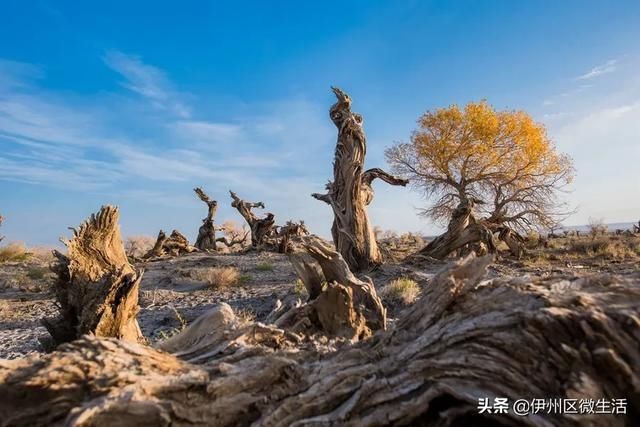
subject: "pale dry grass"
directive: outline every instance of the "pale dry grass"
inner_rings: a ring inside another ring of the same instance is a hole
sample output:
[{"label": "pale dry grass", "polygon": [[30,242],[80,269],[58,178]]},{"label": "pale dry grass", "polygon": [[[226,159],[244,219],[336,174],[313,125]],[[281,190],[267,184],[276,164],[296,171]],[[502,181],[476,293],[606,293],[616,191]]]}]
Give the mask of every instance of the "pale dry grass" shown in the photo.
[{"label": "pale dry grass", "polygon": [[0,248],[0,262],[22,261],[27,259],[29,255],[26,247],[24,243],[20,242],[12,242]]},{"label": "pale dry grass", "polygon": [[394,280],[382,289],[381,294],[386,300],[390,300],[392,302],[399,303],[405,305],[409,305],[413,303],[418,299],[420,292],[420,287],[414,280],[403,277]]},{"label": "pale dry grass", "polygon": [[571,252],[580,255],[595,257],[596,256],[611,260],[621,260],[637,258],[640,254],[640,245],[630,240],[620,239],[609,236],[602,236],[602,237],[582,239],[574,239],[569,242],[567,250]]},{"label": "pale dry grass", "polygon": [[226,266],[224,267],[211,267],[203,269],[192,270],[191,277],[195,279],[206,283],[213,287],[222,288],[235,285],[241,282],[241,275],[237,268]]},{"label": "pale dry grass", "polygon": [[136,235],[132,236],[128,236],[124,242],[125,252],[127,256],[135,259],[143,256],[152,249],[155,243],[156,239],[150,236],[142,235]]}]

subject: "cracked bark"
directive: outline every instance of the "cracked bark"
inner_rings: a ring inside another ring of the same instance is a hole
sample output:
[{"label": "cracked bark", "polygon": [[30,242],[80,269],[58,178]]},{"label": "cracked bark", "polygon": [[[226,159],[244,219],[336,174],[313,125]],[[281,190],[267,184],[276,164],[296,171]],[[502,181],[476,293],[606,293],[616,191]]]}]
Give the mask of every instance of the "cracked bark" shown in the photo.
[{"label": "cracked bark", "polygon": [[[0,419],[3,425],[133,426],[138,425],[294,426],[313,425],[369,426],[392,425],[578,426],[587,425],[609,426],[636,425],[640,416],[640,321],[640,281],[634,276],[597,275],[571,280],[561,277],[535,278],[502,278],[482,280],[491,257],[468,258],[453,264],[432,279],[419,300],[402,314],[392,327],[354,345],[325,344],[275,326],[238,322],[228,304],[218,306],[160,347],[162,351],[147,346],[110,339],[86,337],[61,347],[56,353],[0,362]],[[627,399],[627,415],[566,414],[542,411],[526,417],[478,412],[478,398],[505,397],[510,400],[548,397]]]},{"label": "cracked bark", "polygon": [[338,100],[330,109],[330,117],[338,130],[337,142],[335,151],[333,180],[327,184],[327,194],[313,193],[313,197],[330,205],[334,214],[334,220],[332,228],[332,235],[335,246],[353,271],[364,271],[381,264],[382,260],[368,216],[366,208],[372,201],[374,193],[371,185],[373,180],[378,178],[389,184],[405,186],[408,181],[389,174],[378,168],[363,171],[366,152],[366,138],[364,133],[362,116],[351,111],[351,98],[338,88],[331,88]]},{"label": "cracked bark", "polygon": [[73,238],[64,242],[69,252],[66,256],[55,250],[57,261],[54,268],[58,275],[55,291],[60,313],[56,318],[42,319],[53,340],[55,345],[76,339],[85,334],[90,334],[103,337],[114,337],[133,342],[144,341],[136,317],[139,310],[138,301],[138,293],[142,272],[134,269],[129,263],[123,247],[118,221],[119,214],[117,208],[112,206],[104,206],[77,229],[73,229]]}]

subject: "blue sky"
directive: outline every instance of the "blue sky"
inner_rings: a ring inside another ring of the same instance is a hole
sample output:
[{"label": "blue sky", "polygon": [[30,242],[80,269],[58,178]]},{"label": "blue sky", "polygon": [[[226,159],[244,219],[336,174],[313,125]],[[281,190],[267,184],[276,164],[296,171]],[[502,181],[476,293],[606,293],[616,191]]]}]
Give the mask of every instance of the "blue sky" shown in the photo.
[{"label": "blue sky", "polygon": [[[329,87],[336,84],[353,96],[355,111],[363,114],[369,143],[367,167],[386,167],[383,151],[395,141],[407,140],[419,114],[429,109],[486,98],[497,108],[525,109],[548,128],[559,149],[573,156],[578,174],[567,200],[579,210],[567,224],[585,224],[590,216],[611,222],[636,221],[640,215],[640,48],[640,1],[494,1],[228,2],[126,2],[4,1],[0,5],[0,212],[8,218],[1,231],[9,239],[51,245],[104,203],[120,205],[123,234],[156,234],[159,229],[179,229],[193,239],[206,209],[191,190],[201,185],[222,205],[217,219],[242,220],[228,205],[228,188],[249,200],[263,200],[279,221],[304,218],[314,233],[328,236],[331,222],[330,208],[308,195],[322,190],[330,175],[336,132],[327,115],[334,99]],[[373,223],[387,229],[435,234],[439,227],[417,216],[415,209],[427,203],[408,189],[378,185],[370,213]]]}]

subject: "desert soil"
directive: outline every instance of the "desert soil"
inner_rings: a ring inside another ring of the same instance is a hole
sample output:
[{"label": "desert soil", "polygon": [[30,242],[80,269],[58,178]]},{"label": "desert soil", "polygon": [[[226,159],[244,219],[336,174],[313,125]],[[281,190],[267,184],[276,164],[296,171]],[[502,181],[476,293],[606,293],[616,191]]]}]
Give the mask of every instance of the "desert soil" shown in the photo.
[{"label": "desert soil", "polygon": [[[140,293],[140,311],[138,318],[143,333],[152,343],[164,339],[173,334],[218,303],[226,302],[242,315],[261,320],[267,316],[277,301],[296,293],[295,284],[297,278],[286,256],[281,254],[251,252],[246,254],[219,254],[197,253],[175,258],[156,260],[137,264],[144,272]],[[0,264],[0,358],[17,358],[28,354],[44,352],[40,341],[49,335],[41,323],[41,318],[56,316],[57,310],[51,286],[55,279],[44,261],[34,260]],[[560,261],[543,264],[502,258],[490,268],[489,276],[540,276],[559,275],[569,278],[595,272],[614,272],[622,274],[637,274],[638,269],[636,264],[583,261]],[[428,262],[418,266],[390,263],[368,274],[380,292],[393,278],[408,277],[416,281],[420,287],[428,286],[430,278],[444,266],[445,262]],[[217,288],[192,278],[192,271],[221,266],[234,266],[242,274],[239,284],[223,288]],[[403,307],[394,302],[385,300],[391,322]],[[299,297],[304,300],[307,296],[300,292]]]}]

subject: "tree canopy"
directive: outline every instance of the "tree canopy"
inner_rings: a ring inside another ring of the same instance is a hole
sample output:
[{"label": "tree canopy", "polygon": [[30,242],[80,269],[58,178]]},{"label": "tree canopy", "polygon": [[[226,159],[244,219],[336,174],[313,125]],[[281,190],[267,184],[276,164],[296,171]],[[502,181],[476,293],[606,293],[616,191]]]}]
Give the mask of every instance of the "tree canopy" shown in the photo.
[{"label": "tree canopy", "polygon": [[409,143],[398,143],[385,152],[394,172],[410,180],[415,188],[423,192],[427,198],[435,202],[422,212],[434,220],[441,222],[448,221],[456,207],[462,202],[473,201],[477,213],[491,223],[508,225],[516,229],[546,228],[555,223],[565,207],[558,199],[558,191],[571,182],[574,171],[571,158],[559,152],[547,135],[545,127],[523,111],[498,111],[485,101],[472,102],[461,108],[456,105],[427,112],[418,119],[418,128],[413,132]]}]

